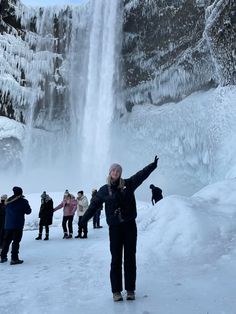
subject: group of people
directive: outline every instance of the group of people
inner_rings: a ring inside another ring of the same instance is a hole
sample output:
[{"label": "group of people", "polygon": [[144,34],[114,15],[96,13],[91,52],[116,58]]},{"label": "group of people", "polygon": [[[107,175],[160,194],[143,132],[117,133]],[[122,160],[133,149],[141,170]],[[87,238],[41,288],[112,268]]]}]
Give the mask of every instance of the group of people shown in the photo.
[{"label": "group of people", "polygon": [[[42,240],[43,227],[45,227],[45,240],[49,240],[49,227],[52,223],[53,213],[63,207],[63,215],[62,226],[64,234],[63,239],[71,239],[73,235],[73,218],[77,210],[78,218],[78,235],[74,238],[87,238],[88,230],[87,223],[93,216],[93,224],[94,228],[101,228],[100,223],[100,215],[104,203],[105,207],[106,220],[109,227],[109,233],[111,258],[110,279],[114,302],[123,301],[122,264],[124,258],[124,286],[127,293],[126,300],[135,300],[136,280],[136,256],[137,234],[136,220],[137,212],[134,191],[143,183],[156,168],[158,163],[158,159],[156,155],[154,161],[140,171],[127,179],[122,179],[122,167],[118,164],[111,165],[107,180],[107,184],[103,185],[99,190],[93,190],[90,205],[83,191],[79,191],[76,198],[66,189],[62,202],[54,208],[52,198],[44,191],[41,196],[41,204],[39,214],[39,233],[36,240]],[[13,187],[13,195],[9,199],[5,194],[1,198],[1,209],[0,213],[4,212],[5,216],[4,235],[2,232],[2,224],[0,231],[1,259],[1,263],[6,262],[9,248],[12,241],[12,248],[11,265],[20,264],[24,261],[19,259],[19,244],[22,237],[24,222],[24,214],[31,214],[31,209],[27,200],[24,198],[22,189],[19,187]],[[152,185],[149,186],[152,191],[152,203],[153,205],[162,198],[162,190]]]},{"label": "group of people", "polygon": [[[49,227],[52,223],[53,215],[54,212],[62,208],[63,208],[63,214],[62,225],[64,236],[63,234],[63,239],[71,239],[73,236],[73,221],[76,211],[78,218],[78,233],[74,238],[79,238],[86,239],[88,234],[88,229],[87,224],[81,225],[81,221],[84,214],[88,208],[89,204],[88,199],[82,190],[77,193],[77,199],[73,194],[66,190],[64,194],[62,202],[54,208],[53,205],[53,201],[49,195],[44,191],[41,196],[41,204],[39,214],[40,221],[39,222],[39,233],[35,240],[42,240],[43,227],[45,227],[45,236],[44,240],[49,240]],[[93,219],[93,228],[103,228],[100,224],[100,218],[102,206],[95,212]],[[92,189],[92,198],[96,195],[97,191],[96,189]]]}]

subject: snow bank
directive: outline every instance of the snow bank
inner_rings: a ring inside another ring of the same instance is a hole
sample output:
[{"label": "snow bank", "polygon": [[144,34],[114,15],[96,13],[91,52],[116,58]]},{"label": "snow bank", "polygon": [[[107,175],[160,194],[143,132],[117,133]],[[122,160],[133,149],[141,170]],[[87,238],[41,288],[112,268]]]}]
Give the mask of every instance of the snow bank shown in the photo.
[{"label": "snow bank", "polygon": [[[158,169],[152,175],[152,181],[161,186],[165,194],[172,194],[191,195],[205,186],[212,183],[229,178],[235,175],[236,155],[236,147],[235,142],[236,126],[235,122],[236,116],[235,102],[236,96],[236,88],[232,86],[214,89],[204,92],[197,92],[187,97],[178,103],[170,103],[159,107],[154,105],[134,106],[132,112],[126,115],[122,118],[121,122],[114,131],[113,140],[115,144],[113,148],[114,155],[119,156],[121,164],[130,171],[130,175],[136,168],[144,166],[144,162],[150,162],[150,160],[156,153],[160,157]],[[120,151],[127,153],[120,156]]]},{"label": "snow bank", "polygon": [[139,228],[143,234],[143,241],[148,244],[147,250],[151,249],[154,260],[173,259],[180,260],[183,262],[209,263],[214,261],[225,255],[228,255],[236,245],[236,227],[235,223],[236,213],[236,179],[223,181],[206,187],[191,197],[175,196],[170,196],[163,199],[153,207],[142,206],[138,220],[139,224]]},{"label": "snow bank", "polygon": [[15,120],[0,116],[0,139],[12,137],[14,137],[20,140],[21,141],[24,137],[25,133],[25,129],[24,125],[20,123],[15,121]]}]

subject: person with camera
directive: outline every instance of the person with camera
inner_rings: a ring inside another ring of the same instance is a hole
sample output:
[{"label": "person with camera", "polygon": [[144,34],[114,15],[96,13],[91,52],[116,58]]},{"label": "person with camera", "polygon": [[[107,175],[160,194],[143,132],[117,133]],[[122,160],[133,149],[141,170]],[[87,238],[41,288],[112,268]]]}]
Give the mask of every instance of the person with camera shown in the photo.
[{"label": "person with camera", "polygon": [[109,225],[110,250],[111,254],[111,264],[110,275],[111,287],[114,301],[122,301],[123,298],[121,293],[123,289],[122,280],[122,261],[123,249],[124,251],[124,273],[125,289],[127,292],[126,300],[135,300],[136,276],[136,255],[137,233],[136,220],[137,212],[134,192],[151,173],[156,169],[158,160],[156,155],[154,161],[136,174],[127,179],[121,179],[122,167],[118,164],[113,164],[110,168],[107,183],[99,189],[97,193],[93,198],[88,208],[81,221],[81,225],[85,224],[105,202],[105,211],[107,224]]}]

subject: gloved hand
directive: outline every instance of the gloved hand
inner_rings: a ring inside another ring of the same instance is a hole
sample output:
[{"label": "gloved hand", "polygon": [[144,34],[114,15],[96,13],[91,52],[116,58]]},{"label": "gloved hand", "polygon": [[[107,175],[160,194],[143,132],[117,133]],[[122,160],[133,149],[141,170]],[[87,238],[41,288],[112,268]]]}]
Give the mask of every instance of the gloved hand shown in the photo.
[{"label": "gloved hand", "polygon": [[157,154],[154,159],[154,163],[157,165],[159,158],[158,159]]}]

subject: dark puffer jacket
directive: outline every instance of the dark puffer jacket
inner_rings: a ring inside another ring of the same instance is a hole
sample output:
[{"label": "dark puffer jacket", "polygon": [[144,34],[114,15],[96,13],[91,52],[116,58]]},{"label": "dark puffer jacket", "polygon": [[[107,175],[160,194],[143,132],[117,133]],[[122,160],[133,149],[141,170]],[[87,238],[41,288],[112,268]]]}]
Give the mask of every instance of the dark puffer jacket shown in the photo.
[{"label": "dark puffer jacket", "polygon": [[27,215],[31,213],[31,209],[29,204],[27,200],[23,198],[25,197],[23,196],[12,196],[7,200],[6,204],[5,215],[6,213],[5,220],[5,229],[23,229],[25,220],[24,215],[27,214]]},{"label": "dark puffer jacket", "polygon": [[52,199],[50,199],[48,200],[43,202],[41,205],[39,213],[40,223],[42,225],[50,225],[52,224],[53,212],[53,203]]},{"label": "dark puffer jacket", "polygon": [[129,178],[124,180],[124,186],[122,189],[118,187],[118,184],[112,185],[107,184],[101,187],[95,197],[93,197],[90,205],[83,217],[81,224],[86,223],[95,213],[97,209],[101,207],[104,202],[105,204],[105,210],[107,223],[109,226],[113,225],[117,225],[123,222],[131,221],[135,219],[137,215],[136,204],[134,192],[142,183],[152,172],[157,167],[157,163],[153,162],[137,173]]},{"label": "dark puffer jacket", "polygon": [[6,203],[2,202],[0,204],[0,229],[4,229],[5,223],[5,204]]}]

